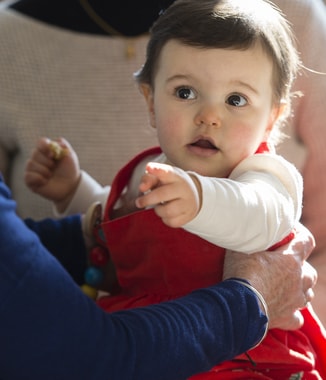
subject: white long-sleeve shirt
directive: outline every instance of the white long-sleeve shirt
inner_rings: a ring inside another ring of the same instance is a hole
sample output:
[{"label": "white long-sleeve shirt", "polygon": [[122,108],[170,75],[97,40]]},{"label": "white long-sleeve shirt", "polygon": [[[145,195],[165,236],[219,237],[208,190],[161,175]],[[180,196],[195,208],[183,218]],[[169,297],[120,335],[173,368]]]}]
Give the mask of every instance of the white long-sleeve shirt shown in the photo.
[{"label": "white long-sleeve shirt", "polygon": [[[265,250],[281,240],[289,234],[299,220],[301,215],[303,185],[301,176],[295,167],[280,156],[273,154],[257,154],[242,161],[232,172],[229,178],[220,178],[204,177],[192,172],[199,180],[202,190],[202,206],[196,217],[190,222],[183,226],[184,229],[212,243],[228,249],[249,253]],[[88,205],[95,201],[100,201],[104,207],[110,190],[109,186],[103,187],[96,183],[87,173],[83,172],[81,181],[73,199],[64,214],[69,214],[79,211],[82,205]],[[124,199],[133,199],[137,196],[140,177],[144,172],[146,163],[150,161],[165,163],[167,158],[162,154],[156,157],[148,157],[137,166],[124,193]]]},{"label": "white long-sleeve shirt", "polygon": [[222,178],[210,178],[196,175],[202,186],[202,207],[197,216],[190,222],[184,226],[185,229],[217,245],[233,250],[249,253],[265,250],[281,240],[288,235],[299,220],[301,215],[303,186],[301,177],[295,167],[280,156],[272,154],[257,154],[242,161],[233,171],[228,179]]}]

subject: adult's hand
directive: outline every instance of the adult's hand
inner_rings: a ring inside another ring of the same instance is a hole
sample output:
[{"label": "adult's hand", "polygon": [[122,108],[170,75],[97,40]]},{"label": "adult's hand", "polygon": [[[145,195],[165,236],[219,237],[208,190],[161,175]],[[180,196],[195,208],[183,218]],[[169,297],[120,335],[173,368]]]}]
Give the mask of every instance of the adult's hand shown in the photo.
[{"label": "adult's hand", "polygon": [[275,251],[269,251],[251,254],[249,255],[237,252],[227,252],[224,267],[224,279],[234,277],[246,279],[262,294],[268,306],[269,316],[269,327],[290,330],[296,329],[302,326],[303,322],[303,318],[299,310],[304,307],[311,301],[314,296],[313,288],[317,280],[317,273],[315,269],[305,261],[312,251],[315,246],[315,242],[311,233],[304,226],[300,225],[297,228],[297,233],[294,239],[288,244]]}]

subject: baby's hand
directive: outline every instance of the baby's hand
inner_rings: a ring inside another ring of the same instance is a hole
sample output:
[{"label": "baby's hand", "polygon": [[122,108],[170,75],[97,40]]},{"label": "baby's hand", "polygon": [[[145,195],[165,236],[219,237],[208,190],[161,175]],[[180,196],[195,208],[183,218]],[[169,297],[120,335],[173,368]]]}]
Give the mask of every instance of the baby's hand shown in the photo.
[{"label": "baby's hand", "polygon": [[33,151],[29,160],[27,161],[25,171],[25,182],[28,188],[34,192],[52,201],[56,204],[58,211],[63,211],[71,199],[78,185],[81,173],[78,158],[75,152],[69,143],[65,139],[61,138],[56,141],[51,140],[47,138],[40,138],[37,143],[36,147]]},{"label": "baby's hand", "polygon": [[197,214],[201,206],[201,188],[197,178],[178,168],[169,165],[151,162],[146,165],[146,173],[142,176],[139,189],[144,195],[136,199],[136,207],[143,208],[153,206],[156,213],[166,225],[177,228],[182,226],[192,220]]}]

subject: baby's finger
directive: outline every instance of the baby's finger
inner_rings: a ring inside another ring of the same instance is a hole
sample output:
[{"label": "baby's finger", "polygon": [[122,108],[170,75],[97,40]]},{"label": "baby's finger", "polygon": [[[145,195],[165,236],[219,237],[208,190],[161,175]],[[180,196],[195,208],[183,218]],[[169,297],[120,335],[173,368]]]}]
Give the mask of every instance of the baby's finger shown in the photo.
[{"label": "baby's finger", "polygon": [[39,188],[43,186],[47,183],[47,178],[37,172],[26,172],[24,176],[25,183],[32,191],[36,191]]},{"label": "baby's finger", "polygon": [[146,192],[141,196],[136,199],[136,206],[139,208],[151,207],[160,204],[162,205],[175,199],[175,192],[170,190],[170,185],[163,185],[165,186],[160,186],[155,188],[151,191]]},{"label": "baby's finger", "polygon": [[146,173],[142,176],[139,187],[139,191],[142,193],[145,193],[154,188],[159,184],[159,179],[155,176],[149,173]]},{"label": "baby's finger", "polygon": [[177,201],[172,201],[168,202],[164,202],[155,206],[155,213],[162,219],[163,223],[170,227],[174,228],[178,228],[184,225],[187,221],[187,219],[185,222],[185,213],[181,211],[180,210],[177,205]]},{"label": "baby's finger", "polygon": [[37,170],[36,165],[42,166],[47,167],[47,168],[52,170],[55,166],[55,164],[54,160],[50,157],[49,157],[37,149],[35,149],[32,153],[31,158],[27,160],[25,167],[26,170]]},{"label": "baby's finger", "polygon": [[28,160],[26,164],[26,171],[25,169],[26,176],[31,173],[34,173],[44,177],[45,178],[50,178],[50,177],[52,174],[52,167],[50,166],[44,165],[43,163],[36,161],[32,160]]},{"label": "baby's finger", "polygon": [[175,173],[176,169],[172,166],[160,163],[153,162],[149,162],[146,166],[146,169],[147,173],[151,174],[156,177],[157,177],[160,183],[163,184],[171,183],[171,182],[175,181]]},{"label": "baby's finger", "polygon": [[36,149],[34,150],[38,151],[44,155],[49,156],[51,155],[51,149],[49,145],[52,140],[50,138],[44,137],[40,137],[42,138],[39,138],[36,144]]}]

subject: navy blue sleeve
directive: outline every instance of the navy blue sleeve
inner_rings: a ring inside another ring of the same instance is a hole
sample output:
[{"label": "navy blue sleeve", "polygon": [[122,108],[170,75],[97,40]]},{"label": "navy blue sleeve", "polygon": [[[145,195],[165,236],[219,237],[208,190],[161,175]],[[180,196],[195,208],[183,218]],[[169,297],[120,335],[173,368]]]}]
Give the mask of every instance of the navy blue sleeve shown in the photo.
[{"label": "navy blue sleeve", "polygon": [[9,191],[0,180],[0,378],[8,380],[73,380],[119,380],[123,379],[146,380],[175,380],[185,379],[195,373],[206,370],[218,362],[229,359],[253,346],[263,335],[266,318],[260,311],[254,294],[242,285],[230,280],[207,289],[197,291],[181,299],[148,307],[108,314],[103,312],[95,303],[83,294],[70,276],[41,243],[38,237],[15,215],[15,203],[9,199]]},{"label": "navy blue sleeve", "polygon": [[39,221],[35,221],[31,219],[26,219],[25,221],[26,225],[38,235],[42,243],[51,254],[55,256],[73,278],[76,283],[80,285],[84,283],[84,275],[87,265],[87,253],[83,238],[80,215],[75,215],[57,220],[51,219],[46,219]]}]

